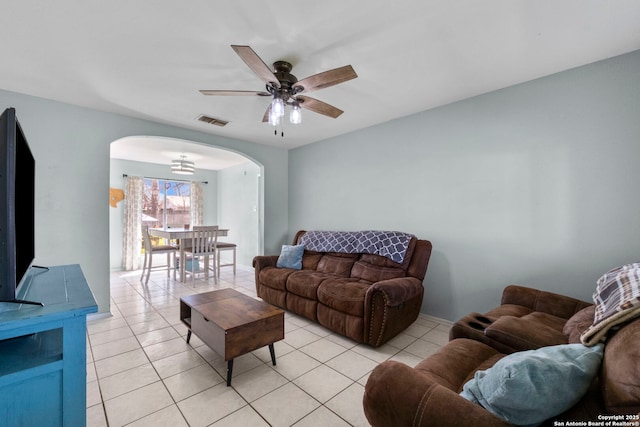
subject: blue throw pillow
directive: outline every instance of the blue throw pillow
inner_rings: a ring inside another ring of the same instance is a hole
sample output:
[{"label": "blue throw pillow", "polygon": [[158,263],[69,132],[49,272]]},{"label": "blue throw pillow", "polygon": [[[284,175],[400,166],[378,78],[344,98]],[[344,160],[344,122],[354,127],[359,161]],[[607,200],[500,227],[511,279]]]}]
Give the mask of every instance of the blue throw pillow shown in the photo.
[{"label": "blue throw pillow", "polygon": [[278,258],[276,266],[282,268],[286,268],[295,269],[299,270],[302,269],[302,258],[304,251],[304,245],[283,245],[280,256]]},{"label": "blue throw pillow", "polygon": [[603,356],[604,344],[599,344],[592,347],[587,347],[581,344],[565,344],[514,353],[504,357],[489,369],[476,372],[474,378],[465,383],[460,395],[464,398],[480,405],[492,413],[517,426],[535,426],[552,417],[560,414],[575,405],[587,391],[599,370]]}]

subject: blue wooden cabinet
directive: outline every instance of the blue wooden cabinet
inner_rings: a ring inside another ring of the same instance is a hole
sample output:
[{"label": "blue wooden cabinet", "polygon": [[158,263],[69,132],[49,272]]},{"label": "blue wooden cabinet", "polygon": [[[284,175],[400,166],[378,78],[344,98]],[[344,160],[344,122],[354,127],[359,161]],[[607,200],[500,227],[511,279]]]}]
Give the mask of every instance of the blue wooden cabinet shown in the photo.
[{"label": "blue wooden cabinet", "polygon": [[97,305],[79,265],[66,265],[45,269],[34,267],[30,269],[16,297],[23,300],[43,302],[44,307],[22,304],[0,303],[0,426],[56,426],[73,427],[86,425],[86,315],[97,311]]}]

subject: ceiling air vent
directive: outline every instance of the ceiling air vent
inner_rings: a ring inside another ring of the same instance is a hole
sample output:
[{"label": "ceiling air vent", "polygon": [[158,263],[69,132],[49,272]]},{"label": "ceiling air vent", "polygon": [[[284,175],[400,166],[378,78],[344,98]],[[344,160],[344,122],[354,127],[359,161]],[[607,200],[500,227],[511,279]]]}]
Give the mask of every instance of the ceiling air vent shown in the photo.
[{"label": "ceiling air vent", "polygon": [[226,121],[203,115],[198,116],[198,120],[206,123],[223,127],[224,126],[228,124],[228,121]]}]

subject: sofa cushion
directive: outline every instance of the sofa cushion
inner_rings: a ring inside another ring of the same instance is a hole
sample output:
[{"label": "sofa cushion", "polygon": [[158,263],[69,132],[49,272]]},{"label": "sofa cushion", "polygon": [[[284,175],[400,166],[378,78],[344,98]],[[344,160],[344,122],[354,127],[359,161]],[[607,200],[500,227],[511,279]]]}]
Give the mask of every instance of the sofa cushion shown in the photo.
[{"label": "sofa cushion", "polygon": [[536,425],[567,410],[577,403],[586,392],[597,374],[602,360],[604,345],[589,347],[580,344],[566,344],[519,352],[511,354],[501,359],[489,369],[476,372],[474,378],[465,384],[460,396],[480,405],[492,413],[513,424],[523,426]]},{"label": "sofa cushion", "polygon": [[325,254],[320,260],[317,267],[317,271],[342,277],[350,277],[352,267],[358,258],[358,254],[343,254],[331,253],[329,254]]},{"label": "sofa cushion", "polygon": [[262,286],[259,288],[259,292],[258,296],[264,300],[269,302],[270,304],[275,305],[279,307],[286,308],[287,292],[283,290],[271,288],[266,286]]},{"label": "sofa cushion", "polygon": [[563,328],[563,333],[567,338],[569,343],[581,343],[580,337],[593,323],[595,311],[595,305],[593,305],[583,309],[578,312],[568,320]]},{"label": "sofa cushion", "polygon": [[318,304],[317,309],[317,315],[318,323],[327,328],[353,340],[356,342],[363,342],[362,339],[364,335],[364,317],[356,316],[336,310],[322,304]]},{"label": "sofa cushion", "polygon": [[303,255],[302,262],[302,269],[316,270],[319,262],[323,255],[322,253],[310,251],[305,250]]},{"label": "sofa cushion", "polygon": [[513,304],[503,304],[496,307],[485,313],[484,314],[485,316],[494,320],[500,317],[507,316],[522,317],[535,311],[527,307]]},{"label": "sofa cushion", "polygon": [[416,365],[415,369],[421,372],[433,381],[457,393],[461,392],[465,383],[473,377],[476,371],[490,368],[505,355],[489,346],[476,340],[464,338],[451,340],[442,348]]},{"label": "sofa cushion", "polygon": [[395,267],[385,267],[376,265],[360,260],[355,263],[351,271],[351,277],[360,278],[370,282],[376,282],[389,279],[404,277],[406,273],[402,269]]},{"label": "sofa cushion", "polygon": [[567,337],[561,332],[566,320],[543,312],[534,312],[521,317],[502,316],[485,329],[484,334],[488,337],[507,345],[515,350],[527,350],[547,346],[563,344],[567,344]]},{"label": "sofa cushion", "polygon": [[267,287],[284,291],[286,288],[286,284],[287,278],[297,270],[282,268],[268,267],[260,270],[258,279],[261,285]]},{"label": "sofa cushion", "polygon": [[355,278],[341,278],[339,279],[329,279],[324,281],[318,288],[318,301],[327,306],[339,311],[360,317],[364,317],[364,305],[365,295],[370,285],[370,282],[365,282]]},{"label": "sofa cushion", "polygon": [[280,268],[286,268],[295,269],[299,270],[302,269],[302,259],[304,251],[304,245],[282,245],[280,256],[278,258],[276,266]]},{"label": "sofa cushion", "polygon": [[527,307],[534,311],[544,312],[567,320],[580,310],[593,304],[564,295],[547,291],[516,285],[510,285],[504,288],[500,305],[509,304]]},{"label": "sofa cushion", "polygon": [[316,300],[317,298],[317,288],[322,282],[335,276],[311,270],[303,270],[292,273],[288,278],[286,284],[286,290],[291,293],[306,298]]},{"label": "sofa cushion", "polygon": [[384,267],[401,268],[402,264],[397,263],[390,259],[379,255],[371,254],[362,254],[360,260],[377,266]]},{"label": "sofa cushion", "polygon": [[287,292],[286,297],[285,308],[288,310],[315,322],[318,320],[317,315],[317,310],[318,304],[315,299],[310,299],[296,295],[290,292]]}]

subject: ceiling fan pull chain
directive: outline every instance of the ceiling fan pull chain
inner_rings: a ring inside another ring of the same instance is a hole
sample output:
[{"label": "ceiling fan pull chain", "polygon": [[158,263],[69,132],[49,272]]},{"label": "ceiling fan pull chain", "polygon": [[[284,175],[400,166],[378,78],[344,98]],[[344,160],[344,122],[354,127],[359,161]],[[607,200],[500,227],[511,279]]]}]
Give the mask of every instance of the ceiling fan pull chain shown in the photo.
[{"label": "ceiling fan pull chain", "polygon": [[[274,130],[274,136],[277,136],[278,134],[277,128],[275,129]],[[284,132],[282,129],[280,133],[282,138],[284,137]]]}]

